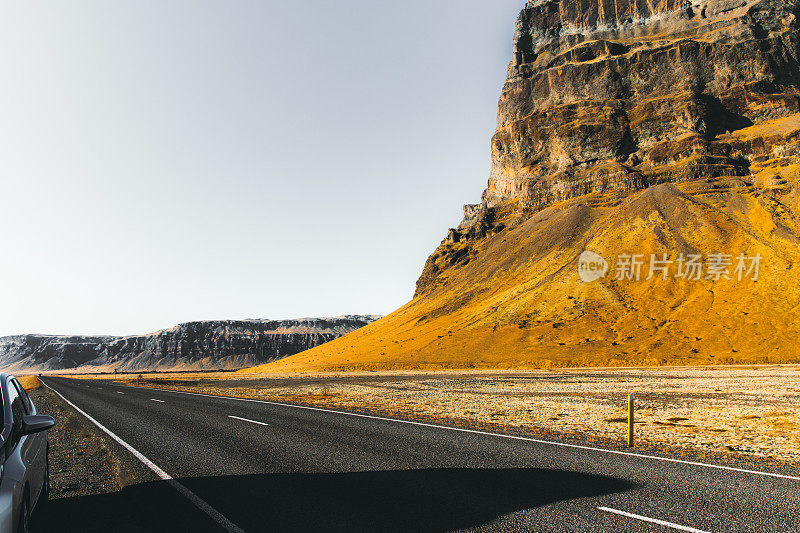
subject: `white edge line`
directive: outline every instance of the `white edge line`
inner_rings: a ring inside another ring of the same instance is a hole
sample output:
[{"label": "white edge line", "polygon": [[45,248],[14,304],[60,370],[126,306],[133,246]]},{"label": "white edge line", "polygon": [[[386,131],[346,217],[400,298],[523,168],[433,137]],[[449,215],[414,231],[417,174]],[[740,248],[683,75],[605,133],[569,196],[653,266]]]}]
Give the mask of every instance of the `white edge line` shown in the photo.
[{"label": "white edge line", "polygon": [[245,533],[243,530],[182,484],[173,478],[140,452],[134,448],[70,401],[57,391],[42,381],[43,385],[61,397],[64,401],[94,424],[122,446],[163,480],[168,483],[199,509],[211,518],[230,533]]},{"label": "white edge line", "polygon": [[141,389],[156,390],[166,392],[256,403],[331,413],[342,415],[428,427],[481,435],[497,437],[543,444],[605,453],[668,462],[757,475],[796,481],[800,481],[800,476],[794,476],[748,469],[698,462],[677,459],[594,447],[504,434],[481,431],[392,418],[314,407],[246,398],[241,398],[184,391],[146,387],[137,387]]},{"label": "white edge line", "polygon": [[241,421],[245,421],[251,423],[266,426],[270,425],[267,423],[262,422],[249,419],[231,415],[229,415],[229,418],[236,419]]},{"label": "white edge line", "polygon": [[675,529],[692,533],[710,533],[705,531],[694,528],[656,519],[651,518],[606,507],[598,507],[599,510],[647,522]]}]

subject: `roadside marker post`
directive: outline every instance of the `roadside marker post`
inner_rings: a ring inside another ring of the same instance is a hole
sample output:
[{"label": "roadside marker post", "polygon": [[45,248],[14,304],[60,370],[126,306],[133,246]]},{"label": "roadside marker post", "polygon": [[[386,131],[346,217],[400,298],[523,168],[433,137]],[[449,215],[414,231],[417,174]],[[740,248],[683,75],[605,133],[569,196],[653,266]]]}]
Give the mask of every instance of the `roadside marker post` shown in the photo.
[{"label": "roadside marker post", "polygon": [[634,394],[630,393],[628,399],[628,447],[634,447]]}]

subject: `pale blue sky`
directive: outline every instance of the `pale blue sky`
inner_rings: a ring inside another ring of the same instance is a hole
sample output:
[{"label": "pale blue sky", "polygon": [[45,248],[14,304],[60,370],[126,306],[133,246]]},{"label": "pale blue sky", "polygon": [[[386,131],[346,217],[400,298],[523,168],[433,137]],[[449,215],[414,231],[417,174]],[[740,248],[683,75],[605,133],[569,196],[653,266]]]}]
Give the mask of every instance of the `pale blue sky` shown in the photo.
[{"label": "pale blue sky", "polygon": [[143,334],[189,320],[260,317],[283,318],[361,313],[387,314],[410,300],[425,260],[461,216],[461,204],[477,202],[487,180],[497,105],[511,51],[515,18],[523,0],[299,1],[101,1],[8,2],[0,22],[0,100],[0,200],[0,333]]}]

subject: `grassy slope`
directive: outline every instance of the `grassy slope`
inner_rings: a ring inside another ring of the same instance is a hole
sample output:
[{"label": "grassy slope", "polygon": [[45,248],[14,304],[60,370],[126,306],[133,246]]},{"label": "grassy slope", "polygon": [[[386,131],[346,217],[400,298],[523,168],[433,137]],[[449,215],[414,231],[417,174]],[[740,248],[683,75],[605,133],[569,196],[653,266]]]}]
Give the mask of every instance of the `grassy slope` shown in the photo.
[{"label": "grassy slope", "polygon": [[[800,251],[798,166],[790,160],[772,160],[757,166],[752,187],[737,179],[660,185],[617,201],[603,202],[602,198],[580,198],[554,205],[522,223],[473,244],[469,262],[443,269],[435,288],[381,320],[334,341],[283,360],[254,368],[260,371],[486,368],[800,362]],[[694,281],[653,279],[636,282],[614,281],[613,262],[619,253],[676,254],[682,253],[763,255],[759,281]],[[596,251],[611,263],[612,272],[602,281],[586,284],[577,275],[577,258],[584,249]]]}]

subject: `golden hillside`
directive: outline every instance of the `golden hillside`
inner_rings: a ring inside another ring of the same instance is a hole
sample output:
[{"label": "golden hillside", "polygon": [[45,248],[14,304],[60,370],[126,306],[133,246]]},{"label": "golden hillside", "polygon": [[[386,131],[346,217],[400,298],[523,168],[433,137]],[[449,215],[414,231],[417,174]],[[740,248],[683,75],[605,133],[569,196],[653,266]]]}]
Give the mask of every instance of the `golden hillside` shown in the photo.
[{"label": "golden hillside", "polygon": [[[516,24],[514,51],[499,104],[498,125],[491,144],[492,170],[480,204],[466,206],[464,221],[448,235],[424,266],[413,301],[389,316],[345,337],[259,369],[279,371],[306,370],[535,367],[799,362],[800,254],[798,179],[800,168],[800,53],[795,45],[800,35],[795,3],[783,0],[713,0],[696,13],[693,7],[677,2],[639,3],[621,0],[610,13],[602,2],[577,3],[571,0],[529,1],[525,3]],[[604,278],[585,283],[579,275],[579,260],[587,250],[604,258],[610,270]],[[702,274],[680,277],[688,259],[699,263]],[[616,265],[623,261],[641,263],[638,277]]]},{"label": "golden hillside", "polygon": [[[577,366],[800,362],[800,242],[797,166],[778,160],[768,160],[749,184],[740,178],[658,185],[618,201],[600,195],[578,198],[549,207],[533,217],[471,244],[450,242],[440,262],[458,256],[457,263],[441,271],[434,287],[387,317],[343,337],[303,353],[257,368],[266,371],[545,367]],[[661,260],[664,253],[676,261],[679,254],[730,254],[729,278],[698,280],[676,279],[677,263],[672,263],[667,281],[660,270],[648,281],[651,253]],[[603,279],[585,284],[578,275],[578,259],[583,250],[592,250],[608,260],[610,271]],[[644,254],[640,280],[617,280],[616,264],[619,254]],[[751,273],[739,281],[735,271],[739,254],[762,257],[757,282]]]}]

